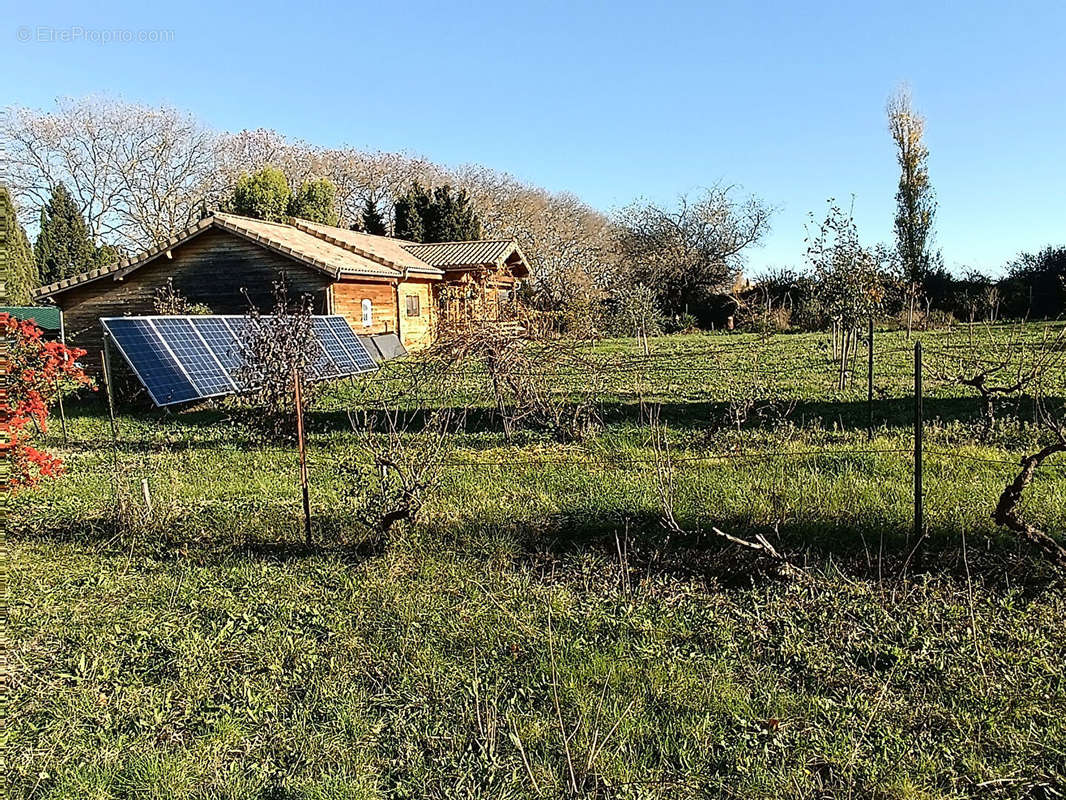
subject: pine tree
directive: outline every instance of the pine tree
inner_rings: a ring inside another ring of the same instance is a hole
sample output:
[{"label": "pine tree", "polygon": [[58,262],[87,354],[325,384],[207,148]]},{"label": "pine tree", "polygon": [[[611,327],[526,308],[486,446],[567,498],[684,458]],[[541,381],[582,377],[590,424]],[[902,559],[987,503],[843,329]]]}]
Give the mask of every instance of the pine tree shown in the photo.
[{"label": "pine tree", "polygon": [[26,233],[18,221],[14,204],[6,187],[0,186],[0,283],[3,287],[0,298],[3,302],[18,305],[30,304],[30,292],[39,285],[38,272]]},{"label": "pine tree", "polygon": [[90,236],[85,222],[70,193],[62,183],[53,186],[50,200],[41,210],[39,235],[34,249],[39,276],[42,283],[47,284],[90,270],[99,264],[98,253]]},{"label": "pine tree", "polygon": [[387,227],[384,219],[377,206],[376,200],[372,198],[368,197],[364,203],[360,218],[361,230],[369,234],[378,235],[382,236],[387,235]]}]

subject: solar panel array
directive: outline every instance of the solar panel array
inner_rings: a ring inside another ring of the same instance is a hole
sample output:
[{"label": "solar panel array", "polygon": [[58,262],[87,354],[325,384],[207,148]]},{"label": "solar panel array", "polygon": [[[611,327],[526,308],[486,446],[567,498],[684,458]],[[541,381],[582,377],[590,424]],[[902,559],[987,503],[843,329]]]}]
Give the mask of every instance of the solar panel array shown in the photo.
[{"label": "solar panel array", "polygon": [[[246,316],[144,316],[101,319],[106,333],[143,384],[156,405],[162,406],[236,393],[243,389],[238,373],[244,363],[243,344],[251,334],[251,324]],[[364,345],[341,316],[317,316],[312,319],[315,350],[307,377],[313,381],[375,371],[378,367]]]}]

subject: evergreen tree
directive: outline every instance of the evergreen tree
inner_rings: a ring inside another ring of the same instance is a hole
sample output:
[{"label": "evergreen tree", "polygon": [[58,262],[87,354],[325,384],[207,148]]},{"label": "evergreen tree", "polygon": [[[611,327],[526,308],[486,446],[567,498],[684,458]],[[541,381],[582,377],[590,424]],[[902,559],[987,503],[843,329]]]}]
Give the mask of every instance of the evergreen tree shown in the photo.
[{"label": "evergreen tree", "polygon": [[453,191],[450,185],[439,186],[431,192],[415,182],[405,195],[398,199],[395,206],[395,224],[397,237],[419,242],[464,241],[481,238],[481,223],[465,190]]},{"label": "evergreen tree", "polygon": [[30,292],[39,285],[38,272],[26,233],[18,221],[13,201],[6,187],[0,186],[0,282],[3,286],[0,297],[3,302],[18,305],[25,305],[30,303]]},{"label": "evergreen tree", "polygon": [[368,197],[364,203],[360,218],[360,223],[361,230],[369,234],[378,235],[382,236],[387,235],[387,227],[384,219],[377,206],[376,201],[372,198]]},{"label": "evergreen tree", "polygon": [[395,237],[414,242],[427,242],[425,218],[428,214],[432,199],[428,191],[418,183],[414,182],[405,194],[397,199],[394,207],[395,229]]},{"label": "evergreen tree", "polygon": [[310,221],[333,226],[337,224],[336,203],[336,187],[331,181],[325,178],[304,182],[297,192],[291,197],[288,210],[289,216],[296,217]]},{"label": "evergreen tree", "polygon": [[285,221],[288,216],[292,193],[284,173],[278,168],[267,166],[255,173],[245,173],[238,178],[231,197],[225,207],[234,214],[275,222]]},{"label": "evergreen tree", "polygon": [[463,241],[480,239],[482,234],[481,223],[465,190],[454,193],[448,184],[434,189],[434,205],[433,226],[431,231],[432,241]]},{"label": "evergreen tree", "polygon": [[86,224],[69,191],[60,183],[53,186],[50,200],[41,210],[39,235],[34,249],[39,276],[42,283],[49,284],[62,279],[94,268],[99,265],[98,252],[89,234]]}]

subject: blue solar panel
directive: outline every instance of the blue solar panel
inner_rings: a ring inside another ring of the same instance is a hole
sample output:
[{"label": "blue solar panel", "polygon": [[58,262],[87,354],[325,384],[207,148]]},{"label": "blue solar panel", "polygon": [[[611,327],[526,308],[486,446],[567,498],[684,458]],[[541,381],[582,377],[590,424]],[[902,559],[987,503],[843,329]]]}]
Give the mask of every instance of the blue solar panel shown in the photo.
[{"label": "blue solar panel", "polygon": [[317,380],[340,376],[348,373],[340,368],[332,359],[316,335],[312,348],[313,352],[309,367],[312,379]]},{"label": "blue solar panel", "polygon": [[340,316],[335,315],[321,318],[334,334],[350,356],[355,366],[354,372],[367,372],[377,369],[376,363],[361,340],[356,336],[345,319]]},{"label": "blue solar panel", "polygon": [[196,399],[199,395],[198,390],[186,376],[175,359],[167,350],[147,319],[140,318],[115,318],[102,321],[105,327],[129,364],[148,391],[156,405],[166,405]]},{"label": "blue solar panel", "polygon": [[[254,327],[248,317],[230,316],[153,316],[144,317],[104,318],[102,323],[157,405],[165,405],[227,394],[247,387],[240,384],[241,367],[248,356],[246,347],[255,334]],[[377,365],[342,316],[313,317],[313,351],[307,377],[314,381],[375,370]]]},{"label": "blue solar panel", "polygon": [[313,321],[314,329],[316,336],[329,356],[343,374],[348,374],[359,371],[358,366],[331,328],[326,318],[316,317]]},{"label": "blue solar panel", "polygon": [[181,317],[158,317],[151,321],[164,343],[173,354],[202,397],[215,396],[232,392],[236,388],[224,369],[195,330],[190,319]]},{"label": "blue solar panel", "polygon": [[221,317],[209,316],[202,317],[190,317],[189,321],[206,343],[220,363],[231,375],[242,365],[242,350],[235,337],[227,320]]}]

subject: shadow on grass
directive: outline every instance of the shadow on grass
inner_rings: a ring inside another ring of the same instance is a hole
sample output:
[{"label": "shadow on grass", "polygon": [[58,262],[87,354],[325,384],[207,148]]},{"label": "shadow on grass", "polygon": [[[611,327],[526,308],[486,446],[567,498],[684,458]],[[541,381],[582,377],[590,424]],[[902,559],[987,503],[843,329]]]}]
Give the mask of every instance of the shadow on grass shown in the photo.
[{"label": "shadow on grass", "polygon": [[962,529],[936,527],[917,537],[910,530],[875,520],[842,521],[809,514],[803,519],[780,523],[775,531],[742,517],[718,519],[680,535],[669,532],[655,513],[615,515],[598,519],[566,514],[547,520],[517,520],[504,527],[484,528],[471,521],[431,532],[436,537],[467,544],[489,540],[512,540],[520,563],[544,576],[566,575],[565,564],[589,555],[614,564],[625,561],[633,579],[650,578],[700,579],[724,587],[745,587],[781,577],[781,563],[743,547],[727,542],[711,531],[711,525],[749,542],[761,533],[792,566],[816,571],[833,570],[854,580],[902,582],[926,575],[947,577],[964,585],[968,576],[990,588],[1038,593],[1052,585],[1062,585],[1064,576],[1038,552],[1008,535],[969,537],[964,551]]},{"label": "shadow on grass", "polygon": [[[964,530],[950,527],[933,528],[918,538],[910,530],[874,519],[842,521],[814,514],[779,524],[774,531],[743,517],[713,520],[680,535],[668,531],[655,513],[574,513],[514,518],[505,523],[467,515],[445,525],[423,526],[403,537],[403,546],[479,561],[508,553],[514,565],[547,581],[578,580],[584,572],[574,564],[589,557],[603,564],[625,564],[631,583],[644,579],[700,580],[713,587],[741,588],[781,579],[781,563],[725,541],[711,531],[711,525],[748,541],[761,533],[791,564],[804,570],[837,572],[853,580],[903,584],[922,576],[946,577],[964,586],[968,579],[980,581],[987,589],[1037,594],[1054,585],[1062,585],[1064,576],[1032,549],[1008,535],[969,537],[967,550],[963,549]],[[257,518],[258,528],[275,533],[276,538],[242,534],[230,538],[182,537],[176,532],[208,529],[218,522],[190,516],[165,519],[153,527],[132,528],[112,516],[12,531],[11,540],[69,545],[126,561],[131,555],[161,562],[181,560],[205,566],[242,561],[291,564],[326,558],[354,566],[382,555],[397,542],[366,532],[350,514],[318,514],[313,517],[313,545],[304,544],[298,509],[277,509],[269,519]]]},{"label": "shadow on grass", "polygon": [[[175,414],[167,411],[128,411],[119,421],[119,451],[125,453],[200,451],[222,447],[245,451],[294,447],[293,443],[260,432],[243,422],[240,415],[226,409],[200,408]],[[796,402],[787,419],[805,430],[865,431],[868,427],[870,410],[865,401],[816,400]],[[661,421],[677,431],[715,431],[729,428],[730,405],[726,402],[698,400],[655,403]],[[976,398],[924,398],[924,417],[929,422],[979,424],[983,421],[982,403]],[[92,442],[76,436],[66,446],[69,450],[87,452],[109,446],[107,408],[96,400],[80,403],[69,418],[93,420],[101,432]],[[873,424],[876,429],[907,428],[913,425],[913,397],[874,399]],[[452,419],[458,420],[458,432],[469,435],[502,434],[504,428],[497,410],[486,408],[451,408]],[[644,408],[639,401],[602,403],[598,410],[605,427],[644,424]],[[306,415],[309,432],[322,435],[351,432],[351,423],[345,410],[312,410]],[[1027,397],[1001,402],[999,417],[1011,416],[1027,423],[1035,419],[1033,399]],[[401,421],[411,433],[424,429],[439,408],[415,408],[401,411]],[[742,427],[747,430],[772,429],[777,423],[772,414],[762,418],[754,412]],[[387,427],[385,411],[367,410],[368,421],[379,431]],[[533,427],[517,425],[517,438],[545,435]],[[1050,404],[1066,404],[1066,398],[1048,398]],[[142,426],[152,426],[153,436],[143,435]],[[479,443],[463,442],[464,447],[478,448]],[[498,446],[498,442],[483,442],[481,446]]]}]

